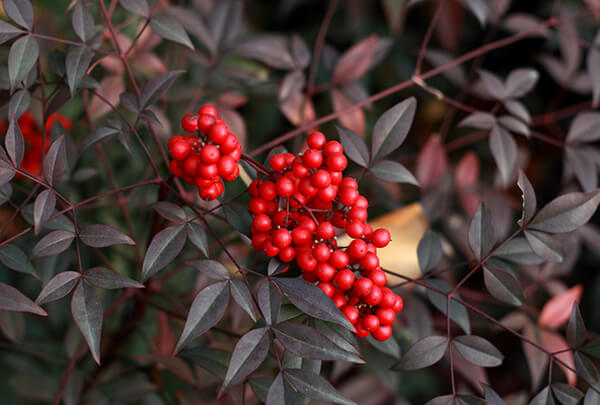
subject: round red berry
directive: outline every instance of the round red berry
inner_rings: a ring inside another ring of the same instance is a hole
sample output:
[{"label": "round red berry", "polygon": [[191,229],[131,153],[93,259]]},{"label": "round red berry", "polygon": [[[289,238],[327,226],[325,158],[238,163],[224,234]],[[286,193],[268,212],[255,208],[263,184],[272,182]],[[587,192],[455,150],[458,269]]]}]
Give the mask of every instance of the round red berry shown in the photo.
[{"label": "round red berry", "polygon": [[355,292],[358,296],[363,297],[367,296],[371,291],[373,288],[373,283],[370,279],[366,278],[361,278],[357,280],[356,280],[353,287],[353,292]]},{"label": "round red berry", "polygon": [[342,269],[337,273],[335,277],[334,282],[338,287],[343,290],[347,290],[351,289],[355,281],[355,275],[351,270],[347,269]]},{"label": "round red berry", "polygon": [[188,143],[183,140],[179,140],[175,142],[174,141],[170,151],[173,158],[177,160],[182,160],[186,158],[190,153],[191,151],[191,147]]},{"label": "round red berry", "polygon": [[320,132],[316,131],[311,134],[307,139],[307,143],[310,148],[317,149],[321,149],[326,143],[326,138],[324,134]]},{"label": "round red berry", "polygon": [[195,114],[189,113],[184,116],[181,123],[183,129],[188,132],[196,132],[198,128],[198,116]]},{"label": "round red berry", "polygon": [[356,324],[358,320],[359,316],[359,312],[357,308],[353,306],[349,305],[345,305],[339,309],[341,310],[341,311],[352,324]]},{"label": "round red berry", "polygon": [[372,333],[378,329],[380,325],[379,318],[373,314],[369,314],[362,317],[362,326],[367,330]]},{"label": "round red berry", "polygon": [[396,314],[394,310],[390,308],[380,308],[376,311],[376,315],[379,319],[380,323],[380,325],[384,326],[388,326],[392,324],[395,320]]},{"label": "round red berry", "polygon": [[260,232],[266,232],[270,230],[271,228],[271,220],[267,215],[263,214],[259,214],[254,217],[252,225],[253,228]]},{"label": "round red berry", "polygon": [[373,244],[378,248],[382,248],[388,245],[391,239],[391,235],[389,231],[387,229],[381,228],[374,231],[373,232],[370,238]]},{"label": "round red berry", "polygon": [[384,341],[391,337],[392,335],[392,330],[391,326],[380,326],[378,329],[373,332],[372,333],[374,338],[379,341]]}]

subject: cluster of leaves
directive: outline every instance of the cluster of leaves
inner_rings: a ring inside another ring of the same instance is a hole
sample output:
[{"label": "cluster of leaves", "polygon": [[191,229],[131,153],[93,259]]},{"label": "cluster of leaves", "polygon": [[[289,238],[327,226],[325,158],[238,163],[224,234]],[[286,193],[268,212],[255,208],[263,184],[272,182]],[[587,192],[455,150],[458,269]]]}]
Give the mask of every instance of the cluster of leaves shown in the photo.
[{"label": "cluster of leaves", "polygon": [[[0,97],[7,122],[0,149],[0,361],[0,396],[8,402],[192,404],[205,402],[299,404],[313,400],[343,404],[360,403],[497,404],[512,403],[600,404],[599,350],[597,277],[600,231],[591,221],[600,203],[597,142],[600,137],[600,64],[597,2],[532,6],[506,0],[444,0],[353,2],[346,10],[335,0],[316,6],[308,1],[282,2],[275,14],[269,1],[246,6],[241,0],[175,2],[140,0],[72,0],[64,15],[40,2],[1,0],[6,19],[0,19],[1,66]],[[284,142],[295,154],[302,150],[301,136],[314,127],[341,141],[352,164],[347,174],[360,180],[361,193],[369,196],[371,217],[386,212],[381,222],[392,230],[392,244],[381,252],[381,264],[406,305],[388,342],[355,339],[354,328],[321,289],[299,277],[299,270],[251,250],[246,188],[257,172],[243,161],[240,178],[230,184],[222,200],[207,203],[168,174],[165,146],[183,114],[211,102],[243,145],[246,159],[281,152]],[[43,124],[42,173],[36,176],[20,166],[29,149],[17,120],[28,110],[42,123],[59,110],[76,122],[71,133],[56,121],[49,131]],[[285,32],[297,13],[314,15],[294,32]],[[414,270],[397,264],[402,251],[414,256]],[[471,45],[460,42],[462,29],[477,40]],[[399,220],[417,211],[416,227]],[[518,44],[525,61],[511,54]],[[364,22],[354,34],[357,16]]]}]

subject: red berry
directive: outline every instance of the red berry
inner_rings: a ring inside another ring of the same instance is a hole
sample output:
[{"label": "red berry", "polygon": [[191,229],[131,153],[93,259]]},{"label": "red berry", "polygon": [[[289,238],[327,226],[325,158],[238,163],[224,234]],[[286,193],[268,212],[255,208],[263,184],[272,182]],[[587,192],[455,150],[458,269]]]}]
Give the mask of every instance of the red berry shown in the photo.
[{"label": "red berry", "polygon": [[329,239],[334,237],[335,235],[335,230],[333,226],[330,222],[321,222],[318,226],[316,230],[316,234],[317,238],[322,239]]},{"label": "red berry", "polygon": [[270,181],[266,181],[261,183],[259,187],[259,192],[261,197],[266,200],[272,200],[276,198],[277,196],[277,191],[276,187],[274,183]]},{"label": "red berry", "polygon": [[198,128],[202,133],[207,134],[212,126],[215,124],[215,117],[209,115],[203,114],[198,117],[197,122]]},{"label": "red berry", "polygon": [[327,187],[331,184],[331,179],[330,175],[328,171],[321,169],[317,169],[311,176],[311,181],[312,185],[320,189],[323,189]]},{"label": "red berry", "polygon": [[350,188],[356,190],[358,189],[358,184],[356,180],[352,178],[348,177],[347,177],[343,179],[341,185],[342,188]]},{"label": "red berry", "polygon": [[208,136],[211,141],[216,144],[222,144],[225,140],[229,134],[229,128],[224,124],[214,124],[209,130]]},{"label": "red berry", "polygon": [[292,261],[296,256],[296,251],[292,246],[288,246],[280,250],[279,257],[282,261],[287,263]]},{"label": "red berry", "polygon": [[318,285],[318,286],[329,298],[333,297],[333,296],[335,292],[335,288],[331,283],[325,282],[320,282]]},{"label": "red berry", "polygon": [[379,260],[376,254],[370,253],[369,253],[363,257],[360,261],[360,264],[362,268],[368,271],[372,271],[377,269],[379,266]]},{"label": "red berry", "polygon": [[392,330],[391,326],[380,326],[376,331],[372,332],[374,338],[379,341],[384,341],[391,337],[392,335]]},{"label": "red berry", "polygon": [[293,165],[292,170],[293,175],[298,178],[303,178],[309,175],[310,173],[309,168],[305,165],[299,162]]},{"label": "red berry", "polygon": [[353,290],[358,296],[363,297],[367,296],[371,291],[373,288],[373,283],[370,279],[366,278],[361,278],[357,280],[356,280],[354,284]]},{"label": "red berry", "polygon": [[302,275],[303,279],[311,283],[317,281],[317,277],[314,271],[306,271],[302,273]]},{"label": "red berry", "polygon": [[200,157],[205,164],[214,164],[218,162],[220,157],[220,153],[218,148],[213,145],[209,144],[204,146],[200,152]]},{"label": "red berry", "polygon": [[403,310],[403,299],[399,296],[396,295],[396,301],[393,307],[393,310],[397,313]]},{"label": "red berry", "polygon": [[169,165],[169,169],[172,174],[177,177],[181,177],[185,174],[184,173],[178,166],[178,164],[176,160],[172,160]]},{"label": "red berry", "polygon": [[185,173],[186,174],[191,177],[195,177],[197,173],[198,169],[201,165],[200,159],[196,156],[190,156],[184,160],[183,163],[183,169]]},{"label": "red berry", "polygon": [[350,256],[354,258],[359,259],[364,258],[367,253],[367,243],[360,239],[356,239],[351,242],[346,251]]},{"label": "red berry", "polygon": [[270,230],[271,228],[271,220],[267,215],[263,214],[259,214],[254,217],[252,225],[253,228],[260,232],[266,232]]},{"label": "red berry", "polygon": [[350,237],[355,238],[360,238],[364,235],[364,230],[363,223],[359,221],[353,221],[349,223],[348,223],[345,228],[346,232]]},{"label": "red berry", "polygon": [[297,259],[298,266],[303,270],[309,272],[310,272],[314,271],[317,266],[318,263],[316,259],[309,253],[301,253],[303,254],[298,254]]},{"label": "red berry", "polygon": [[335,250],[331,255],[329,261],[329,263],[333,266],[338,269],[341,269],[347,266],[349,262],[349,258],[347,254],[344,252],[340,250]]},{"label": "red berry", "polygon": [[328,282],[332,280],[335,275],[336,271],[334,267],[329,264],[325,262],[324,262],[317,265],[315,270],[320,281]]},{"label": "red berry", "polygon": [[281,154],[278,154],[274,155],[270,158],[269,163],[272,169],[276,171],[280,171],[284,169],[285,167],[285,159],[283,155]]},{"label": "red berry", "polygon": [[217,178],[219,173],[218,170],[217,165],[213,164],[209,165],[206,165],[202,164],[198,166],[198,174],[202,177],[206,179],[210,179]]},{"label": "red berry", "polygon": [[327,157],[326,160],[326,164],[328,168],[329,169],[336,172],[341,172],[346,169],[347,165],[347,160],[345,156],[341,153],[335,153],[337,154],[332,154]]},{"label": "red berry", "polygon": [[321,153],[321,152],[315,149],[308,149],[303,155],[303,162],[307,167],[315,169],[322,165],[323,157]]},{"label": "red berry", "polygon": [[384,287],[387,282],[387,277],[384,271],[380,270],[374,270],[369,273],[368,277],[373,281],[374,285],[378,286],[379,287]]},{"label": "red berry", "polygon": [[307,139],[307,143],[310,148],[317,149],[321,149],[326,143],[326,138],[324,134],[320,132],[316,131],[309,135]]},{"label": "red berry", "polygon": [[196,132],[198,128],[198,115],[190,113],[184,116],[181,123],[183,129],[188,132]]},{"label": "red berry", "polygon": [[269,235],[265,233],[257,233],[252,236],[252,243],[253,247],[257,250],[263,250],[263,247],[267,239],[268,240],[269,239]]},{"label": "red berry", "polygon": [[289,178],[289,177],[285,176],[279,179],[276,184],[277,194],[281,197],[285,197],[283,198],[289,197],[294,193],[295,189],[293,181]]},{"label": "red berry", "polygon": [[204,114],[217,118],[217,112],[215,107],[211,105],[204,105],[199,109],[198,114],[200,115]]},{"label": "red berry", "polygon": [[370,332],[374,332],[375,331],[379,328],[380,324],[379,319],[378,317],[372,314],[369,314],[362,317],[362,322],[361,322],[363,327]]},{"label": "red berry", "polygon": [[332,298],[332,300],[337,307],[340,308],[345,305],[346,305],[347,301],[344,295],[336,293]]},{"label": "red berry", "polygon": [[266,240],[263,246],[263,250],[265,254],[266,254],[270,257],[273,257],[279,254],[280,249],[276,246],[273,244],[272,240]]},{"label": "red berry", "polygon": [[368,295],[364,297],[364,302],[368,305],[374,306],[378,305],[381,302],[382,298],[382,294],[383,296],[381,289],[377,286],[374,285],[371,290],[371,291]]},{"label": "red berry", "polygon": [[393,308],[395,305],[397,300],[396,295],[392,291],[388,289],[386,291],[384,288],[382,299],[379,305],[383,308]]},{"label": "red berry", "polygon": [[341,269],[336,275],[334,281],[337,286],[343,290],[347,290],[351,289],[355,281],[355,275],[351,270],[347,269]]},{"label": "red berry", "polygon": [[376,315],[379,319],[380,323],[380,325],[384,326],[388,326],[392,324],[394,322],[396,315],[393,309],[389,308],[381,308],[376,311]]},{"label": "red berry", "polygon": [[313,247],[312,252],[313,256],[320,262],[324,262],[328,261],[331,254],[330,249],[326,244],[320,243],[318,244],[317,244]]},{"label": "red berry", "polygon": [[227,156],[221,156],[217,164],[218,168],[219,174],[221,177],[225,177],[232,174],[237,166],[237,164],[235,160],[229,156],[225,155]]},{"label": "red berry", "polygon": [[221,149],[223,154],[230,154],[238,159],[239,157],[236,152],[239,148],[239,154],[241,157],[241,146],[238,141],[236,135],[229,133],[221,143]]},{"label": "red berry", "polygon": [[310,243],[312,240],[312,232],[308,229],[304,227],[299,227],[292,230],[292,237],[294,245],[302,245]]},{"label": "red berry", "polygon": [[342,204],[348,207],[352,207],[355,203],[359,196],[359,192],[357,190],[347,187],[346,188],[342,188],[342,189],[339,194],[339,199]]},{"label": "red berry", "polygon": [[292,241],[292,237],[290,233],[287,229],[278,229],[273,232],[272,237],[273,244],[279,248],[284,248],[290,245]]},{"label": "red berry", "polygon": [[391,235],[389,231],[387,229],[381,228],[374,231],[373,232],[371,238],[372,243],[378,248],[382,248],[386,246],[387,246],[391,239]]},{"label": "red berry", "polygon": [[330,202],[334,200],[336,198],[337,194],[337,186],[331,185],[331,184],[325,188],[319,190],[317,194],[319,199],[326,202]]},{"label": "red berry", "polygon": [[189,154],[191,151],[191,147],[188,143],[183,140],[179,140],[174,142],[170,151],[173,158],[177,160],[182,160],[186,158]]},{"label": "red berry", "polygon": [[339,309],[341,310],[341,311],[352,324],[356,324],[358,320],[359,316],[359,312],[357,308],[353,306],[349,305],[345,305]]},{"label": "red berry", "polygon": [[361,322],[357,322],[354,326],[355,326],[357,336],[363,338],[367,337],[370,333],[368,330],[363,327]]}]

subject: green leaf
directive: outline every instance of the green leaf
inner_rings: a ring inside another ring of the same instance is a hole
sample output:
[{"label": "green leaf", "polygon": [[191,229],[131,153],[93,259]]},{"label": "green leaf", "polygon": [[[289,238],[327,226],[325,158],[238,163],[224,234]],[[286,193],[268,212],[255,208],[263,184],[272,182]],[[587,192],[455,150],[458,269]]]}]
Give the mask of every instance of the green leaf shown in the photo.
[{"label": "green leaf", "polygon": [[119,244],[135,245],[135,242],[129,236],[118,230],[109,226],[101,224],[91,224],[83,227],[80,231],[78,235],[83,243],[91,247],[100,248],[107,247]]},{"label": "green leaf", "polygon": [[[464,305],[454,300],[450,300],[450,318],[460,326],[468,334],[472,333],[471,332],[470,322],[467,311]],[[439,293],[431,289],[427,289],[427,295],[432,304],[440,311],[446,315],[447,315],[447,301],[446,296]],[[429,279],[425,283],[445,293],[449,293],[452,289],[452,287],[442,280],[434,279]],[[460,299],[460,296],[456,291],[452,296]]]},{"label": "green leaf", "polygon": [[448,346],[448,340],[446,336],[428,336],[416,342],[392,368],[394,370],[415,370],[428,367],[438,362],[444,355]]},{"label": "green leaf", "polygon": [[524,233],[527,241],[533,251],[543,259],[553,262],[562,262],[564,256],[561,245],[552,235],[543,232],[531,231],[526,230]]},{"label": "green leaf", "polygon": [[76,34],[83,42],[87,42],[89,40],[94,36],[95,30],[95,26],[93,17],[89,9],[85,5],[82,0],[78,0],[73,10],[72,19],[72,24]]},{"label": "green leaf", "polygon": [[188,239],[201,251],[204,256],[209,257],[209,250],[208,241],[206,233],[204,229],[200,224],[193,222],[188,222],[186,225]]},{"label": "green leaf", "polygon": [[178,255],[184,246],[186,239],[185,225],[177,225],[168,227],[164,229],[154,236],[148,248],[144,259],[142,271],[142,281],[144,282],[174,260]]},{"label": "green leaf", "polygon": [[276,285],[271,280],[264,278],[258,282],[257,298],[259,307],[264,317],[267,324],[270,325],[277,322],[281,305],[281,295]]},{"label": "green leaf", "polygon": [[283,376],[286,381],[299,392],[308,397],[320,401],[325,401],[328,403],[334,403],[351,405],[355,403],[347,399],[337,392],[332,385],[318,374],[299,368],[292,369],[287,369],[283,370]]},{"label": "green leaf", "polygon": [[429,229],[426,230],[419,243],[417,249],[417,254],[420,268],[423,273],[427,273],[438,265],[443,255],[441,240],[439,234]]},{"label": "green leaf", "polygon": [[416,186],[419,186],[418,180],[404,166],[397,162],[389,160],[380,160],[371,167],[369,169],[374,176],[384,181],[398,183],[405,183],[412,184]]},{"label": "green leaf", "polygon": [[28,260],[26,255],[18,246],[11,244],[6,244],[0,247],[0,263],[9,268],[18,272],[32,275],[39,279],[34,267]]},{"label": "green leaf", "polygon": [[350,129],[338,126],[336,126],[337,131],[345,153],[352,161],[363,167],[369,167],[369,153],[368,148],[364,140],[360,136]]},{"label": "green leaf", "polygon": [[504,185],[508,185],[511,176],[516,166],[517,156],[517,146],[512,136],[504,129],[498,125],[494,125],[491,131],[489,139],[489,146],[498,168]]},{"label": "green leaf", "polygon": [[136,288],[144,288],[144,285],[111,269],[100,267],[94,267],[84,271],[83,275],[84,279],[91,283],[93,285],[100,288],[107,289]]},{"label": "green leaf", "polygon": [[187,263],[208,277],[215,280],[229,280],[231,277],[229,270],[219,262],[212,260],[194,260]]},{"label": "green leaf", "polygon": [[541,209],[529,225],[530,229],[554,233],[564,233],[573,231],[588,222],[595,212],[600,201],[600,189],[592,192],[586,193],[574,192],[562,195],[553,200]]},{"label": "green leaf", "polygon": [[478,260],[482,260],[488,252],[489,252],[496,242],[496,232],[492,217],[481,201],[471,221],[468,234],[468,240],[470,248]]},{"label": "green leaf", "polygon": [[580,400],[584,398],[584,394],[576,388],[564,383],[552,383],[552,391],[556,398],[561,404],[566,405],[574,405],[578,404]]},{"label": "green leaf", "polygon": [[371,152],[371,161],[376,161],[395,151],[404,141],[409,131],[413,121],[416,110],[416,99],[412,97],[397,104],[382,114],[375,123],[373,130]]},{"label": "green leaf", "polygon": [[157,15],[152,17],[150,23],[152,30],[162,37],[166,39],[183,45],[193,50],[195,49],[189,37],[183,27],[175,20],[170,17],[162,15],[162,16]]},{"label": "green leaf", "polygon": [[4,10],[9,17],[15,22],[19,25],[30,30],[32,29],[33,25],[34,17],[34,13],[32,5],[30,2],[21,0],[3,0],[2,3]]},{"label": "green leaf", "polygon": [[155,102],[173,83],[178,76],[185,72],[182,70],[175,70],[157,76],[147,83],[142,90],[140,97],[139,104],[140,110],[143,110]]},{"label": "green leaf", "polygon": [[94,56],[93,52],[85,46],[73,46],[68,49],[66,60],[66,69],[67,83],[72,96],[74,95],[80,84]]},{"label": "green leaf", "polygon": [[519,282],[507,264],[495,259],[491,259],[483,266],[484,270],[484,282],[490,294],[499,300],[509,304],[519,306],[524,303],[524,299]]},{"label": "green leaf", "polygon": [[452,340],[452,344],[465,359],[471,363],[483,367],[495,367],[501,365],[504,357],[498,349],[488,341],[482,337],[471,335],[464,335],[456,337]]},{"label": "green leaf", "polygon": [[33,217],[34,227],[34,235],[37,236],[41,230],[43,225],[53,213],[55,209],[56,203],[56,197],[55,193],[53,189],[46,189],[38,194],[34,203]]},{"label": "green leaf", "polygon": [[253,300],[252,295],[246,283],[242,279],[238,278],[233,278],[229,280],[230,286],[231,294],[236,303],[249,315],[252,320],[256,322],[258,317],[257,317]]},{"label": "green leaf", "polygon": [[98,365],[100,364],[100,345],[103,316],[103,311],[101,303],[99,299],[91,288],[84,282],[80,282],[73,293],[71,301],[71,311],[75,322],[80,330],[90,349],[91,354]]},{"label": "green leaf", "polygon": [[47,303],[57,300],[69,294],[79,281],[82,275],[78,272],[72,271],[63,271],[54,276],[42,289],[36,299],[36,302],[41,305]]},{"label": "green leaf", "polygon": [[270,344],[269,332],[267,328],[258,328],[250,331],[240,338],[235,347],[231,358],[227,372],[220,390],[221,395],[228,387],[237,383],[257,369],[267,356]]},{"label": "green leaf", "polygon": [[8,112],[8,118],[11,119],[11,118],[18,119],[25,113],[29,107],[31,102],[31,97],[30,93],[26,90],[22,89],[13,94],[10,100]]},{"label": "green leaf", "polygon": [[331,299],[317,286],[302,279],[298,278],[283,278],[274,280],[286,297],[299,309],[310,316],[341,325],[354,332],[354,327],[335,305]]},{"label": "green leaf", "polygon": [[284,348],[301,357],[318,360],[342,360],[357,363],[365,363],[360,357],[339,347],[317,330],[302,324],[290,322],[285,322],[271,327],[277,338],[282,344]]},{"label": "green leaf", "polygon": [[39,305],[32,301],[18,290],[11,286],[0,282],[0,310],[15,312],[27,312],[43,316],[47,316],[47,314]]},{"label": "green leaf", "polygon": [[537,207],[537,201],[534,189],[526,175],[519,167],[519,171],[517,184],[522,192],[523,207],[522,210],[522,216],[518,223],[521,226],[525,226],[532,219],[535,214]]},{"label": "green leaf", "polygon": [[573,304],[572,312],[567,325],[567,339],[569,343],[572,347],[578,347],[583,344],[586,332],[586,328],[580,311],[577,303]]},{"label": "green leaf", "polygon": [[58,230],[45,235],[33,248],[32,257],[40,257],[56,255],[66,250],[71,244],[76,235],[70,231]]},{"label": "green leaf", "polygon": [[215,325],[222,317],[228,305],[230,295],[227,281],[220,281],[206,287],[197,294],[192,304],[184,326],[183,331],[177,343],[174,352],[178,352],[191,341],[204,333]]}]

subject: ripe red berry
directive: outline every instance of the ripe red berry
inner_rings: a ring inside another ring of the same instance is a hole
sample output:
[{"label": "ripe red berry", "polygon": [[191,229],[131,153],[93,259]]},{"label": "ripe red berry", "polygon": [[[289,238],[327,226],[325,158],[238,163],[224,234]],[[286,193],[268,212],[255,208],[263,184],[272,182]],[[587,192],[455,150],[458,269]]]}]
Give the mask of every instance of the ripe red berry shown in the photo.
[{"label": "ripe red berry", "polygon": [[[307,272],[313,272],[317,266],[318,263],[316,259],[309,253],[303,253],[297,255],[297,262],[299,267],[303,270]],[[316,279],[316,274],[315,277]]]},{"label": "ripe red berry", "polygon": [[303,158],[303,162],[307,167],[315,169],[322,165],[323,157],[321,153],[321,152],[315,149],[309,149],[304,153]]},{"label": "ripe red berry", "polygon": [[235,170],[237,166],[236,160],[227,155],[225,156],[221,156],[217,164],[218,168],[219,174],[222,177],[226,177],[232,174]]},{"label": "ripe red berry", "polygon": [[317,169],[311,176],[311,181],[312,185],[320,189],[323,189],[327,187],[331,184],[331,178],[330,173],[325,170],[321,169]]},{"label": "ripe red berry", "polygon": [[362,268],[368,271],[372,271],[377,269],[379,266],[379,260],[376,254],[371,253],[368,253],[360,260],[360,264]]},{"label": "ripe red berry", "polygon": [[327,245],[323,243],[318,243],[320,244],[317,244],[313,247],[312,252],[313,256],[320,262],[325,262],[329,260],[331,253],[330,249]]},{"label": "ripe red berry", "polygon": [[198,114],[201,115],[205,114],[216,118],[217,116],[217,111],[215,107],[211,105],[205,105],[199,109]]},{"label": "ripe red berry", "polygon": [[329,259],[329,263],[333,266],[338,269],[341,269],[347,266],[349,262],[349,258],[347,254],[343,251],[339,250],[335,250],[331,255]]},{"label": "ripe red berry", "polygon": [[378,329],[380,325],[379,318],[373,314],[369,314],[362,317],[362,326],[367,330],[372,333]]},{"label": "ripe red berry", "polygon": [[284,197],[285,198],[289,197],[294,193],[295,189],[293,181],[288,177],[284,176],[279,179],[276,184],[277,193],[280,197]]},{"label": "ripe red berry", "polygon": [[356,259],[360,259],[364,257],[367,253],[367,243],[360,239],[356,239],[351,242],[346,251],[350,256]]},{"label": "ripe red berry", "polygon": [[354,326],[355,326],[357,336],[363,338],[367,337],[370,333],[368,330],[363,327],[361,322],[357,322]]},{"label": "ripe red berry", "polygon": [[215,124],[210,127],[208,135],[210,140],[215,143],[220,145],[224,142],[226,138],[229,134],[229,130],[226,124]]},{"label": "ripe red berry", "polygon": [[368,277],[373,281],[374,285],[378,286],[379,287],[384,287],[387,282],[387,277],[384,271],[380,270],[374,270],[369,273]]},{"label": "ripe red berry", "polygon": [[292,238],[290,232],[286,229],[278,229],[273,232],[272,237],[273,244],[279,248],[284,248],[290,245],[292,241]]},{"label": "ripe red berry", "polygon": [[183,170],[187,176],[193,177],[196,176],[198,170],[201,165],[200,159],[196,156],[188,156],[183,162]]},{"label": "ripe red berry", "polygon": [[260,184],[259,188],[259,192],[261,197],[266,200],[272,200],[277,197],[277,191],[276,187],[274,183],[270,181],[265,181]]},{"label": "ripe red berry", "polygon": [[352,221],[347,224],[345,229],[347,234],[351,237],[354,238],[360,238],[363,236],[364,232],[364,227],[362,222],[358,221]]},{"label": "ripe red berry", "polygon": [[345,305],[339,309],[341,310],[341,311],[352,324],[356,324],[358,320],[359,316],[359,312],[357,308],[353,306],[349,305]]},{"label": "ripe red berry", "polygon": [[335,230],[333,226],[330,222],[322,222],[317,226],[316,233],[317,238],[322,239],[329,239],[334,237],[335,235]]},{"label": "ripe red berry", "polygon": [[383,296],[381,289],[377,286],[373,285],[373,286],[370,293],[364,297],[364,301],[367,305],[376,306],[380,303],[382,299],[382,294]]},{"label": "ripe red berry", "polygon": [[263,246],[263,250],[265,254],[266,254],[270,257],[273,257],[279,254],[280,248],[274,245],[273,241],[268,239],[269,240],[266,240]]},{"label": "ripe red berry", "polygon": [[348,303],[344,295],[336,293],[332,298],[332,300],[337,307],[340,308]]},{"label": "ripe red berry", "polygon": [[376,331],[372,332],[374,338],[379,341],[384,341],[388,339],[392,336],[392,330],[391,326],[380,326]]},{"label": "ripe red berry", "polygon": [[323,152],[326,156],[334,155],[335,154],[339,154],[343,153],[343,148],[342,144],[337,141],[328,141],[325,146]]},{"label": "ripe red berry", "polygon": [[[327,296],[331,298],[334,294],[335,292],[335,288],[331,283],[325,282],[320,282],[318,285],[318,286]],[[318,272],[317,275],[318,277]]]},{"label": "ripe red berry", "polygon": [[403,310],[403,300],[400,296],[396,295],[396,301],[393,307],[393,310],[397,313]]},{"label": "ripe red berry", "polygon": [[202,164],[198,166],[198,174],[205,179],[212,179],[217,178],[219,173],[217,165],[213,164],[210,165]]},{"label": "ripe red berry", "polygon": [[379,319],[380,323],[380,325],[384,326],[388,326],[392,324],[395,320],[396,314],[394,310],[390,308],[380,308],[376,311],[376,315]]},{"label": "ripe red berry", "polygon": [[336,271],[334,267],[329,264],[325,262],[322,262],[317,265],[315,270],[318,278],[321,281],[328,282],[332,280],[335,275]]},{"label": "ripe red berry", "polygon": [[174,142],[170,151],[173,158],[177,160],[182,160],[186,158],[189,154],[191,151],[191,147],[188,143],[183,140],[179,140]]},{"label": "ripe red berry", "polygon": [[357,280],[354,282],[353,292],[357,294],[358,296],[363,297],[367,296],[371,291],[373,288],[373,283],[370,279],[366,278],[361,278]]},{"label": "ripe red berry", "polygon": [[190,113],[184,116],[181,123],[183,129],[188,132],[196,132],[198,129],[198,115]]},{"label": "ripe red berry", "polygon": [[[241,146],[238,141],[236,135],[229,133],[225,138],[220,144],[221,146],[221,150],[223,154],[230,154],[238,160],[241,155]],[[239,154],[239,156],[236,155]]]},{"label": "ripe red berry", "polygon": [[326,138],[324,134],[320,132],[316,131],[309,135],[307,139],[307,143],[310,148],[317,149],[321,149],[326,143]]},{"label": "ripe red berry", "polygon": [[283,155],[281,154],[278,154],[274,155],[270,158],[269,163],[272,169],[276,171],[280,171],[284,169],[285,165],[285,159]]},{"label": "ripe red berry", "polygon": [[355,281],[355,275],[351,270],[347,269],[342,269],[337,273],[335,277],[334,282],[338,287],[343,290],[347,290],[351,289]]},{"label": "ripe red berry", "polygon": [[292,261],[296,256],[296,251],[293,246],[288,246],[286,247],[281,249],[279,256],[280,260],[287,263]]},{"label": "ripe red berry", "polygon": [[387,229],[381,228],[374,231],[373,232],[371,238],[372,243],[378,248],[382,248],[388,245],[391,239],[391,235],[389,231]]},{"label": "ripe red berry", "polygon": [[294,245],[303,245],[307,244],[311,242],[312,234],[312,232],[308,229],[304,227],[297,227],[292,230],[292,237]]},{"label": "ripe red berry", "polygon": [[220,153],[218,148],[211,144],[209,144],[204,146],[200,152],[200,157],[205,164],[214,164],[218,162],[220,157]]},{"label": "ripe red berry", "polygon": [[253,221],[252,226],[255,229],[260,232],[266,232],[270,230],[271,228],[271,220],[267,215],[263,214],[259,214],[254,217]]},{"label": "ripe red berry", "polygon": [[329,169],[336,172],[341,172],[346,169],[347,165],[347,160],[345,156],[341,153],[335,153],[337,154],[332,154],[327,157],[326,160],[326,164]]}]

